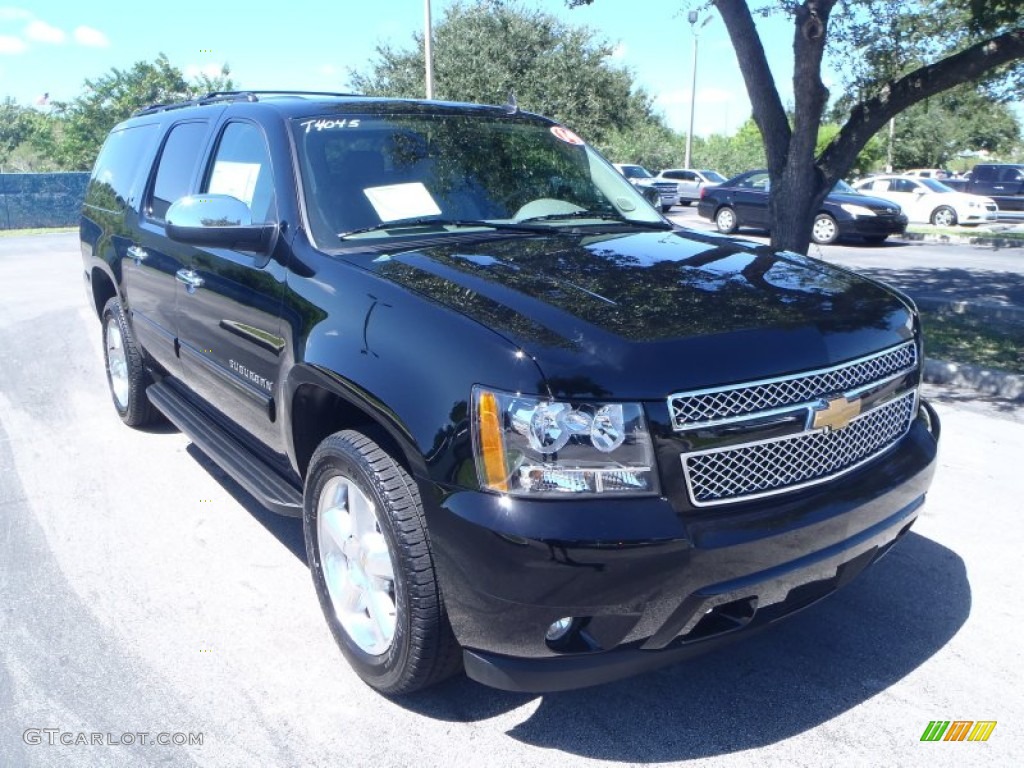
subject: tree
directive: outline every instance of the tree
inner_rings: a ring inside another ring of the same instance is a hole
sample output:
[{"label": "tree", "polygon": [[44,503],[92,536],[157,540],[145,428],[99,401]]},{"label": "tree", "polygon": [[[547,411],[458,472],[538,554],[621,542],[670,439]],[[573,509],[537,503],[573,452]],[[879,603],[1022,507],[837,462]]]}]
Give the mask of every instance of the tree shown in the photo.
[{"label": "tree", "polygon": [[[807,253],[813,214],[835,182],[845,176],[868,141],[900,111],[960,84],[983,80],[996,92],[1008,82],[1022,82],[1022,67],[1009,68],[1024,59],[1024,35],[1019,0],[845,0],[710,0],[727,27],[764,144],[771,181],[770,215],[773,246]],[[793,22],[794,92],[793,120],[791,124],[770,70],[753,14],[786,13]],[[826,50],[844,56],[844,62],[864,61],[864,67],[851,66],[846,85],[858,97],[845,123],[820,154],[816,154],[817,141],[830,91],[822,83],[821,69]],[[594,0],[568,0],[569,5],[590,4]]]},{"label": "tree", "polygon": [[55,102],[49,130],[51,135],[41,142],[52,149],[60,166],[68,170],[89,170],[100,148],[111,128],[138,109],[150,105],[191,99],[213,90],[231,90],[233,86],[227,64],[222,68],[220,77],[211,78],[204,75],[190,84],[179,69],[171,65],[166,55],[161,52],[154,62],[138,61],[128,70],[111,69],[109,73],[84,81],[84,93],[70,102]]},{"label": "tree", "polygon": [[[515,3],[498,0],[478,0],[474,3],[457,2],[448,7],[433,31],[435,94],[438,99],[504,104],[513,91],[521,108],[554,117],[598,145],[625,131],[661,122],[652,114],[650,97],[634,87],[631,72],[612,64],[613,47],[585,27],[570,25],[543,11],[525,9]],[[397,49],[385,43],[377,46],[377,58],[366,71],[350,71],[350,80],[355,90],[372,95],[414,98],[423,97],[423,37],[416,33],[412,50]]]}]

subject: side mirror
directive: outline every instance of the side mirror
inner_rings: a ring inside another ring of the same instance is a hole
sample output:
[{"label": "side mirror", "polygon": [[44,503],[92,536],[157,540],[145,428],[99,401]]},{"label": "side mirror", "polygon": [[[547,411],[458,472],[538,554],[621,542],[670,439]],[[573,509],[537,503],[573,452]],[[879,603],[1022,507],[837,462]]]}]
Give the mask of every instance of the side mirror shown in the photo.
[{"label": "side mirror", "polygon": [[232,196],[223,194],[188,195],[174,202],[169,208],[166,215],[166,233],[172,240],[198,246],[227,248],[255,252],[264,252],[268,250],[278,225],[271,223],[252,224],[252,210],[242,201]]}]

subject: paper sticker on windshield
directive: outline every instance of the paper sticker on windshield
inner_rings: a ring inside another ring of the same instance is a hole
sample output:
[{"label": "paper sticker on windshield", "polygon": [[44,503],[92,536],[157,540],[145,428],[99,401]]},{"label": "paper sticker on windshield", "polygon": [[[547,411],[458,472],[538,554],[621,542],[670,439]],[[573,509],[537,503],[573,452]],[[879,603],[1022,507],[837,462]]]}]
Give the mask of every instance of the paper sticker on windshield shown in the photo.
[{"label": "paper sticker on windshield", "polygon": [[552,126],[550,129],[551,133],[557,138],[569,144],[576,145],[583,145],[584,141],[579,136],[569,129],[563,126]]},{"label": "paper sticker on windshield", "polygon": [[419,182],[365,188],[364,193],[382,222],[440,214],[441,210],[424,185]]}]

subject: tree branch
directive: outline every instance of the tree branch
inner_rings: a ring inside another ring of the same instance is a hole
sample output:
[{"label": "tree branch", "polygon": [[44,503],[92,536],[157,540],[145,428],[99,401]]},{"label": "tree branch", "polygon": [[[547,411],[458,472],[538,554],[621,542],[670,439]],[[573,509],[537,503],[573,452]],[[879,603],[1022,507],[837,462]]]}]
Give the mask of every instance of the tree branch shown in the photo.
[{"label": "tree branch", "polygon": [[784,108],[769,67],[763,46],[747,4],[744,0],[713,0],[728,30],[752,106],[753,117],[759,128],[764,139],[769,170],[774,175],[781,172],[788,154],[791,131]]},{"label": "tree branch", "polygon": [[918,69],[899,79],[885,84],[878,95],[854,106],[846,123],[820,156],[818,164],[824,174],[827,184],[831,185],[848,171],[862,148],[889,120],[905,109],[927,98],[960,84],[974,80],[995,67],[1024,58],[1024,29],[1016,29],[975,44],[959,53]]}]

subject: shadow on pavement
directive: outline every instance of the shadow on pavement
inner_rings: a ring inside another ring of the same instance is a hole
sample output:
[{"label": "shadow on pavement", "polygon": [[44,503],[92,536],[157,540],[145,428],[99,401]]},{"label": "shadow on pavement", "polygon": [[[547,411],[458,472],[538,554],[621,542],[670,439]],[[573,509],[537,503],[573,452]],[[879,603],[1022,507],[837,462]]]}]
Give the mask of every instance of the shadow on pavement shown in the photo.
[{"label": "shadow on pavement", "polygon": [[285,517],[271,512],[226,473],[193,443],[189,443],[186,450],[193,459],[209,474],[258,522],[303,563],[307,562],[302,522],[300,518]]},{"label": "shadow on pavement", "polygon": [[397,703],[413,711],[435,719],[463,722],[486,720],[536,699],[540,702],[534,713],[508,733],[517,741],[585,757],[624,762],[670,762],[738,752],[782,741],[830,720],[882,692],[926,662],[954,636],[970,614],[971,592],[963,561],[953,551],[911,532],[889,555],[831,598],[756,636],[703,657],[639,677],[596,688],[539,696],[491,691],[462,677]]},{"label": "shadow on pavement", "polygon": [[896,286],[916,299],[920,297],[935,300],[981,302],[991,305],[1004,304],[1013,307],[1024,307],[1024,278],[1020,273],[944,268],[922,268],[900,269],[857,267],[857,272]]}]

